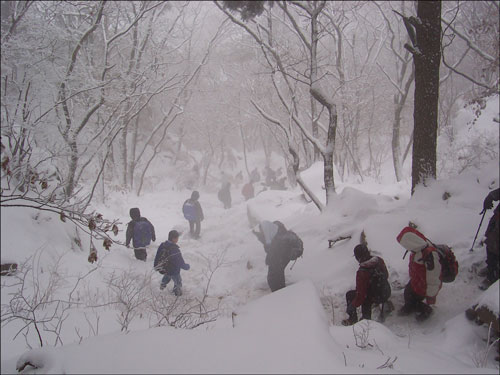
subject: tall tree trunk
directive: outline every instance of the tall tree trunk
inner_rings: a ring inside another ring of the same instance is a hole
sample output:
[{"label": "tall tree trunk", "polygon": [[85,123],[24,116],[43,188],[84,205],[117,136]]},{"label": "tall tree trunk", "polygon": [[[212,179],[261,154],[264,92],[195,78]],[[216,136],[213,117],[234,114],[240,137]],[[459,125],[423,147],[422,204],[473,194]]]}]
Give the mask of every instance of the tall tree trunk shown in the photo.
[{"label": "tall tree trunk", "polygon": [[427,180],[436,178],[436,160],[439,94],[439,69],[441,58],[440,44],[441,40],[441,1],[418,1],[417,12],[418,21],[414,24],[416,31],[416,41],[420,53],[414,53],[415,73],[414,133],[412,165],[412,195],[416,186],[421,183],[426,185]]}]

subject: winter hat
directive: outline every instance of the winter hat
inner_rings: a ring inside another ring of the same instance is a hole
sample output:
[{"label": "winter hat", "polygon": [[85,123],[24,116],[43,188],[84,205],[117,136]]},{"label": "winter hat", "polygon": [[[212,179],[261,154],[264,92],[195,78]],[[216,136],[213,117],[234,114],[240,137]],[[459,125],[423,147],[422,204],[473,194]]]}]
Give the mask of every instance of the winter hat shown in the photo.
[{"label": "winter hat", "polygon": [[140,218],[141,217],[139,208],[131,208],[129,213],[131,218],[134,220],[136,220]]},{"label": "winter hat", "polygon": [[369,251],[366,245],[362,244],[358,244],[354,249],[354,257],[359,261],[364,255],[368,255],[369,253]]},{"label": "winter hat", "polygon": [[191,199],[196,200],[198,200],[200,195],[199,196],[199,192],[197,191],[193,191],[191,197]]}]

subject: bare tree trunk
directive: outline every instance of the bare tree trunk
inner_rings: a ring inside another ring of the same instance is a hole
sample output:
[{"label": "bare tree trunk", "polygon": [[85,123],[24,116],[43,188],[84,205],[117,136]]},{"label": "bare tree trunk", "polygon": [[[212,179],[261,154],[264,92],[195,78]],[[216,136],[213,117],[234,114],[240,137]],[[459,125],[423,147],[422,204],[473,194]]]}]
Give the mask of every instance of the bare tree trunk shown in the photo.
[{"label": "bare tree trunk", "polygon": [[420,22],[415,22],[417,46],[421,53],[414,53],[415,71],[415,95],[414,118],[414,136],[412,166],[412,195],[418,183],[426,185],[428,179],[436,179],[436,162],[439,91],[439,69],[441,58],[441,1],[418,1],[417,8],[417,15]]}]

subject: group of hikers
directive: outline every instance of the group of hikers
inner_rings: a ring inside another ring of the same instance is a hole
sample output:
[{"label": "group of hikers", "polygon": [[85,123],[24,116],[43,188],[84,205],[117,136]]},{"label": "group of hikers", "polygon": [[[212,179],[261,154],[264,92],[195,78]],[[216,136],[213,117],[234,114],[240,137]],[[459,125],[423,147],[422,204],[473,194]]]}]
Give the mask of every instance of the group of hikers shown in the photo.
[{"label": "group of hikers", "polygon": [[[452,282],[458,272],[458,264],[451,249],[445,245],[436,245],[417,230],[415,226],[409,225],[400,232],[396,239],[398,243],[410,253],[409,262],[409,280],[404,289],[404,304],[397,313],[403,317],[415,312],[417,321],[424,321],[431,316],[436,299],[443,282]],[[342,321],[342,325],[352,325],[358,321],[357,308],[361,307],[362,319],[371,319],[372,308],[377,305],[381,305],[381,320],[386,311],[392,311],[394,307],[390,300],[391,290],[388,270],[382,257],[372,255],[365,242],[354,247],[354,256],[359,265],[356,275],[356,288],[345,293],[347,318]],[[252,231],[263,245],[266,254],[265,263],[268,267],[267,281],[272,293],[285,287],[285,270],[289,262],[297,260],[304,253],[303,241],[292,231],[287,229],[282,222],[263,220],[258,225],[258,230]],[[182,295],[182,280],[180,276],[180,269],[189,270],[190,266],[184,260],[177,244],[180,235],[177,230],[169,231],[168,240],[159,245],[153,267],[164,275],[159,288],[164,289],[171,279],[174,283],[173,293],[177,296]],[[500,203],[495,209],[485,233],[486,255],[486,278],[480,286],[483,291],[499,279],[499,241]],[[126,234],[126,247],[132,240],[136,259],[146,261],[146,246],[156,239],[153,225],[145,218],[141,216],[138,208],[131,208],[130,213],[131,220],[128,224]],[[191,197],[184,202],[183,212],[190,225],[190,235],[194,238],[200,238],[200,224],[204,217],[197,191],[193,191]],[[483,211],[493,208],[493,201],[500,201],[500,189],[495,189],[488,194],[483,203]],[[142,230],[145,234],[139,234]]]}]

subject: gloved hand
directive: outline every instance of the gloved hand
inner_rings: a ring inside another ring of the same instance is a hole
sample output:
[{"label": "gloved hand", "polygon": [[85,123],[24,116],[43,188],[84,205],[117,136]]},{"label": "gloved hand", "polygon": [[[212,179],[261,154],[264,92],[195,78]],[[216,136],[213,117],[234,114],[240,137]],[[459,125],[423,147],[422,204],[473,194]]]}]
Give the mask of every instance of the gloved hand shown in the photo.
[{"label": "gloved hand", "polygon": [[436,303],[436,298],[435,296],[433,297],[426,297],[426,301],[428,305],[431,305]]},{"label": "gloved hand", "polygon": [[489,209],[493,208],[493,198],[489,195],[484,199],[483,206],[483,210],[485,211]]},{"label": "gloved hand", "polygon": [[190,265],[186,263],[184,267],[185,270],[189,270],[190,269]]}]

